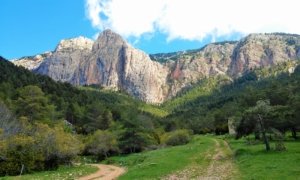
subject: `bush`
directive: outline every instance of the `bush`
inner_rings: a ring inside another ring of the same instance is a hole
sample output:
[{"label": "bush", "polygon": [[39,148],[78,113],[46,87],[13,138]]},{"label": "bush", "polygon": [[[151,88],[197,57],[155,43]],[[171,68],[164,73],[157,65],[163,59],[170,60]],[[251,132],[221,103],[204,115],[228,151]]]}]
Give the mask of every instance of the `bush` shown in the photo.
[{"label": "bush", "polygon": [[59,164],[63,164],[70,163],[72,159],[73,159],[80,153],[82,146],[81,142],[73,135],[65,132],[63,127],[59,126],[53,127],[55,128],[51,128],[47,125],[43,124],[37,124],[36,129],[34,135],[36,141],[37,147],[37,148],[41,149],[42,152],[45,159],[45,169],[57,169]]},{"label": "bush", "polygon": [[64,132],[63,128],[58,126],[51,128],[45,124],[34,124],[33,127],[26,129],[26,133],[22,133],[5,138],[6,139],[0,137],[0,176],[11,175],[17,175],[27,173],[34,171],[49,169],[54,169],[58,168],[58,164],[69,163],[80,151],[81,144],[72,134]]},{"label": "bush", "polygon": [[23,135],[17,135],[6,139],[5,141],[2,141],[1,152],[2,150],[2,159],[0,162],[0,174],[1,176],[8,175],[18,175],[18,174],[31,172],[33,170],[39,169],[42,167],[41,163],[44,159],[42,155],[38,150],[33,147],[35,143],[33,138],[29,136]]},{"label": "bush", "polygon": [[98,160],[100,160],[104,158],[106,158],[110,155],[118,152],[119,151],[116,138],[111,132],[107,131],[97,130],[91,137],[87,143],[86,147],[86,151],[91,154],[97,156]]},{"label": "bush", "polygon": [[170,133],[169,134],[166,139],[165,142],[167,145],[172,146],[187,144],[190,140],[190,134],[188,130],[178,130],[174,131]]}]

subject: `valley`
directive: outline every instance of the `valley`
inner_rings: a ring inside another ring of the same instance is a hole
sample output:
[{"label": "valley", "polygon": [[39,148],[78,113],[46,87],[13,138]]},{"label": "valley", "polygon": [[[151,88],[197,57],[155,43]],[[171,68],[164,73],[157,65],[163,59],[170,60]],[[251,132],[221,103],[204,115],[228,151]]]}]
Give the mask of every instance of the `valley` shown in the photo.
[{"label": "valley", "polygon": [[82,177],[87,179],[103,177],[125,179],[297,179],[300,171],[297,163],[299,159],[300,103],[300,77],[299,54],[300,40],[298,35],[274,33],[270,34],[252,34],[239,41],[209,44],[201,49],[171,53],[149,55],[132,47],[113,31],[107,30],[101,34],[95,42],[83,37],[61,41],[54,51],[39,55],[21,58],[12,62],[0,56],[0,176],[4,179],[76,179]]},{"label": "valley", "polygon": [[152,0],[28,0],[1,0],[0,6],[0,180],[300,180],[300,42],[299,3],[295,0],[262,1],[258,0]]}]

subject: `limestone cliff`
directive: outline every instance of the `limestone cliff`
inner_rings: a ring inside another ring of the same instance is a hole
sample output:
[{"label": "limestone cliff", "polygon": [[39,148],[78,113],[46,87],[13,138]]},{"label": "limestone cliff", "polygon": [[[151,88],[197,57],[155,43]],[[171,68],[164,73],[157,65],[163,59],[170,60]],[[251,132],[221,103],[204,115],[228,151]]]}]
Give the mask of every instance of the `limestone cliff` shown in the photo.
[{"label": "limestone cliff", "polygon": [[24,66],[32,70],[37,73],[48,75],[55,80],[60,81],[69,82],[75,85],[85,85],[98,84],[107,89],[119,90],[123,90],[135,97],[150,103],[162,103],[167,99],[175,96],[180,91],[185,88],[190,87],[201,79],[218,75],[223,75],[229,78],[235,78],[252,69],[261,67],[272,66],[285,61],[296,60],[300,58],[300,36],[287,34],[252,34],[244,38],[237,42],[226,42],[209,44],[201,49],[171,53],[149,55],[133,47],[123,40],[121,36],[109,30],[105,30],[98,38],[95,42],[86,38],[82,37],[61,41],[53,53],[42,55],[38,62],[34,64],[34,57],[14,61],[15,64]]},{"label": "limestone cliff", "polygon": [[171,73],[169,78],[170,84],[170,88],[169,97],[173,97],[181,90],[186,87],[192,86],[195,83],[202,79],[221,74],[225,76],[228,70],[231,60],[231,55],[236,45],[236,42],[227,42],[223,44],[210,44],[199,50],[189,51],[182,53],[176,57],[176,61],[170,61],[166,62],[166,66],[167,66],[171,69]]},{"label": "limestone cliff", "polygon": [[75,72],[78,68],[80,63],[88,57],[92,49],[93,41],[89,39],[83,37],[79,37],[73,39],[63,40],[59,43],[52,55],[47,58],[45,58],[38,68],[35,69],[34,72],[41,74],[47,75],[57,81],[68,82],[73,83],[73,77]]},{"label": "limestone cliff", "polygon": [[75,84],[83,85],[84,84],[100,84],[103,88],[118,90],[124,90],[128,93],[144,101],[151,103],[160,103],[164,101],[168,92],[164,90],[164,84],[165,86],[168,72],[168,69],[159,63],[151,60],[148,55],[143,52],[132,47],[128,44],[117,34],[109,30],[105,30],[98,38],[93,46],[89,57],[82,61],[79,66],[72,81]]},{"label": "limestone cliff", "polygon": [[231,76],[236,77],[240,75],[244,72],[255,68],[271,66],[286,61],[295,60],[299,59],[300,55],[300,36],[296,35],[282,34],[276,33],[274,34],[252,34],[238,42],[232,54],[232,60],[227,73]]}]

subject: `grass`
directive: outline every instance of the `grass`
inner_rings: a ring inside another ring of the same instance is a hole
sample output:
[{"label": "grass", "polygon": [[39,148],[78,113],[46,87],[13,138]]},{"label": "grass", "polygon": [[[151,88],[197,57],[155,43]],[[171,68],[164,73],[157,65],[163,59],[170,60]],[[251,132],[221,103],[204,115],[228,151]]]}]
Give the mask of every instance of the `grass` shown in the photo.
[{"label": "grass", "polygon": [[142,104],[139,108],[140,111],[148,113],[156,117],[163,118],[167,116],[168,114],[169,116],[169,112],[165,110],[154,105],[146,104]]},{"label": "grass", "polygon": [[[193,173],[196,174],[189,174],[189,177],[197,177],[201,170],[206,169],[211,161],[205,157],[214,152],[215,145],[214,138],[226,138],[234,153],[234,166],[238,171],[234,179],[243,179],[247,180],[254,179],[266,180],[271,179],[282,179],[289,180],[300,179],[300,141],[288,140],[284,143],[288,151],[278,152],[273,150],[269,152],[264,151],[264,144],[260,143],[252,145],[247,145],[245,139],[236,140],[224,137],[198,135],[193,137],[193,139],[189,144],[150,151],[122,156],[109,157],[104,163],[108,163],[126,167],[127,172],[119,178],[120,180],[143,179],[157,179],[165,177],[171,174],[177,174],[182,172]],[[61,166],[58,170],[54,171],[37,172],[33,174],[24,175],[20,177],[4,177],[0,179],[10,180],[11,179],[35,179],[40,180],[47,179],[72,179],[95,172],[98,168],[86,165],[69,167],[67,166]],[[224,142],[220,144],[225,154],[233,153],[230,151],[224,151],[226,150]],[[90,157],[86,157],[82,161],[89,161]],[[274,149],[274,142],[271,143]],[[196,169],[200,171],[192,171]]]},{"label": "grass", "polygon": [[[273,150],[267,153],[264,149],[265,148],[264,144],[247,145],[245,139],[240,140],[230,140],[230,145],[235,153],[235,162],[238,168],[240,173],[241,179],[262,179],[260,180],[269,179],[282,179],[289,180],[300,179],[300,142],[291,140],[284,143],[288,151],[278,152]],[[272,144],[274,148],[274,143],[272,143]]]},{"label": "grass", "polygon": [[75,178],[93,173],[97,171],[98,169],[99,168],[88,165],[80,165],[78,166],[62,166],[58,168],[58,170],[53,171],[49,171],[37,172],[32,174],[28,174],[21,176],[16,176],[0,177],[1,180],[11,180],[15,179],[26,180],[33,180],[31,179],[40,180],[53,180],[62,179],[66,180],[70,179],[71,180]]},{"label": "grass", "polygon": [[170,174],[175,173],[188,167],[194,165],[206,167],[209,162],[204,158],[207,151],[211,151],[214,146],[214,143],[210,137],[202,136],[195,136],[189,144],[185,145],[167,148],[151,151],[128,155],[127,156],[111,157],[106,161],[120,166],[125,166],[127,169],[127,173],[120,177],[119,180],[134,179],[155,179],[163,177]]}]

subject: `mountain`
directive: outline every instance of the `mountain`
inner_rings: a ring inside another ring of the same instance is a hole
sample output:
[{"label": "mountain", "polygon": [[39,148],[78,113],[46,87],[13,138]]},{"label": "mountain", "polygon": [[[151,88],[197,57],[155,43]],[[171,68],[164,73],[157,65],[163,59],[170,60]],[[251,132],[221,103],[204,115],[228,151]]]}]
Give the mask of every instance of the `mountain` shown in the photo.
[{"label": "mountain", "polygon": [[[157,62],[151,60],[149,56],[143,52],[134,48],[124,41],[121,36],[109,30],[105,30],[98,38],[95,42],[82,37],[78,38],[61,41],[51,56],[43,60],[39,67],[33,70],[37,73],[47,75],[57,81],[69,82],[75,85],[90,85],[97,84],[107,89],[122,90],[146,102],[153,103],[159,103],[164,101],[168,93],[164,87],[167,83],[168,68]],[[18,60],[13,62],[16,64],[21,60]]]},{"label": "mountain", "polygon": [[[237,42],[226,42],[209,44],[201,49],[171,53],[165,53],[149,55],[131,46],[119,35],[109,30],[103,31],[95,42],[82,37],[78,38],[61,41],[54,52],[49,56],[43,59],[41,64],[36,68],[31,68],[36,73],[47,75],[58,81],[69,82],[75,85],[88,85],[97,84],[107,89],[122,90],[135,97],[149,103],[159,104],[175,96],[183,90],[191,88],[201,80],[220,75],[232,80],[241,76],[247,72],[259,68],[272,66],[287,61],[296,60],[300,58],[300,35],[276,33],[270,34],[251,34]],[[27,59],[28,63],[22,63],[22,65],[30,70],[30,59]],[[23,59],[14,61],[15,65],[20,61],[27,61]]]}]

